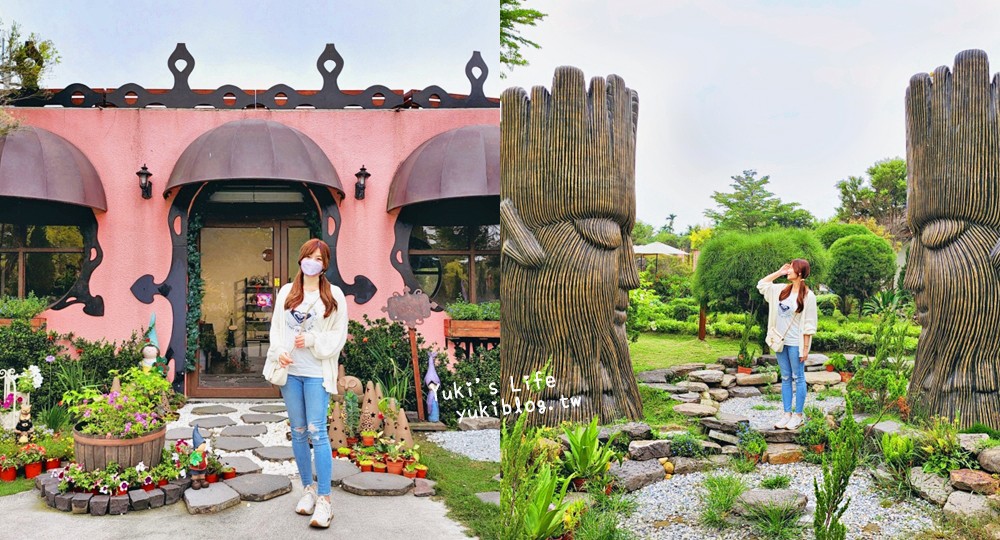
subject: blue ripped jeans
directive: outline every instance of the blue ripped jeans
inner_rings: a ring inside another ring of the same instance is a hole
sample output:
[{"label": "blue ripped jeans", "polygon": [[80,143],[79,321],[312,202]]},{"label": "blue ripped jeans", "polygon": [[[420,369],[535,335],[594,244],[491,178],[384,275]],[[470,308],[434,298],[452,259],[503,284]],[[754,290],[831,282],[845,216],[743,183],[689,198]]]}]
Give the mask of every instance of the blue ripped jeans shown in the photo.
[{"label": "blue ripped jeans", "polygon": [[318,496],[327,496],[331,494],[332,460],[331,446],[327,429],[327,415],[330,396],[324,388],[322,378],[289,375],[286,384],[280,388],[286,406],[291,428],[293,453],[302,481],[303,487],[308,487],[313,482],[313,461],[309,446],[310,438],[315,454],[315,466]]},{"label": "blue ripped jeans", "polygon": [[804,406],[807,389],[805,378],[804,362],[800,362],[799,347],[785,345],[781,352],[776,353],[777,359],[781,374],[782,382],[782,399],[785,413],[792,412],[792,399],[793,395],[792,386],[794,375],[795,385],[795,413],[802,413]]}]

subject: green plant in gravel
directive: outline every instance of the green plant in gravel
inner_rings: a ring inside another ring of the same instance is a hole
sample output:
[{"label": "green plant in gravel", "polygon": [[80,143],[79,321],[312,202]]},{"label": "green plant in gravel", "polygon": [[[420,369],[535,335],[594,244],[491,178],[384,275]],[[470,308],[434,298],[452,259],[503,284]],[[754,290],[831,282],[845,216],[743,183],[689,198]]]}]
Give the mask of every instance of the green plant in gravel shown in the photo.
[{"label": "green plant in gravel", "polygon": [[908,469],[913,466],[914,450],[914,442],[912,438],[906,435],[893,433],[884,433],[880,442],[880,448],[884,462],[890,472],[905,474]]},{"label": "green plant in gravel", "polygon": [[569,503],[565,501],[565,495],[570,483],[570,478],[565,479],[559,488],[560,478],[546,462],[540,466],[537,476],[533,482],[534,490],[530,493],[524,517],[524,528],[525,538],[532,540],[546,540],[552,537],[560,537],[563,533],[563,519]]},{"label": "green plant in gravel", "polygon": [[727,519],[738,497],[749,488],[740,477],[729,475],[707,475],[702,484],[705,491],[701,498],[703,508],[700,517],[701,523],[714,528],[723,528],[727,526]]},{"label": "green plant in gravel", "polygon": [[763,411],[777,410],[777,407],[772,405],[763,405],[757,404],[759,405],[753,405],[751,408],[752,410]]},{"label": "green plant in gravel", "polygon": [[839,521],[850,503],[850,498],[844,501],[849,480],[857,465],[863,437],[862,430],[854,420],[852,399],[846,398],[845,411],[838,429],[829,434],[831,451],[823,455],[822,467],[823,471],[823,484],[822,489],[814,477],[814,490],[816,505],[814,517],[814,531],[816,540],[845,540],[847,527]]},{"label": "green plant in gravel", "polygon": [[751,507],[745,515],[746,519],[752,523],[754,529],[761,537],[771,540],[788,540],[802,538],[802,527],[798,525],[800,511],[794,504],[778,504],[768,503],[762,505]]},{"label": "green plant in gravel", "polygon": [[589,510],[584,512],[576,529],[571,531],[573,540],[637,540],[636,535],[627,529],[619,526],[619,520],[624,519],[632,515],[639,504],[632,498],[622,493],[613,493],[609,495],[595,483],[588,486],[589,499],[592,503]]},{"label": "green plant in gravel", "polygon": [[804,411],[806,420],[800,429],[796,439],[800,444],[810,447],[820,445],[825,445],[828,441],[829,431],[824,412],[817,407],[806,407]]},{"label": "green plant in gravel", "polygon": [[699,458],[704,456],[704,449],[701,443],[701,440],[696,438],[690,434],[681,434],[671,438],[670,448],[672,456],[691,458]]},{"label": "green plant in gravel", "polygon": [[736,472],[742,474],[747,474],[756,470],[756,463],[742,455],[734,455],[731,460],[730,463],[731,468]]},{"label": "green plant in gravel", "polygon": [[906,396],[907,388],[912,370],[912,366],[906,362],[906,323],[899,324],[896,313],[884,313],[874,331],[875,356],[870,360],[867,366],[859,367],[854,377],[848,383],[848,392],[859,412],[883,415],[901,399]]},{"label": "green plant in gravel", "polygon": [[788,475],[780,474],[782,475],[776,475],[770,476],[761,481],[761,486],[767,489],[782,489],[786,488],[790,485],[791,477]]},{"label": "green plant in gravel", "polygon": [[596,415],[587,426],[572,428],[564,426],[563,430],[569,443],[569,448],[563,452],[562,461],[566,472],[579,478],[592,479],[603,476],[612,460],[620,461],[620,457],[612,448],[614,441],[621,435],[620,431],[613,434],[605,444],[601,444],[599,437],[598,418]]},{"label": "green plant in gravel", "polygon": [[749,458],[754,461],[763,455],[767,448],[767,443],[762,434],[752,428],[747,424],[742,423],[737,426],[738,448],[742,455]]},{"label": "green plant in gravel", "polygon": [[928,426],[920,435],[919,449],[924,460],[922,468],[924,472],[943,476],[947,476],[952,469],[980,469],[978,461],[962,448],[958,440],[959,418],[957,413],[954,422],[944,417],[933,417]]}]

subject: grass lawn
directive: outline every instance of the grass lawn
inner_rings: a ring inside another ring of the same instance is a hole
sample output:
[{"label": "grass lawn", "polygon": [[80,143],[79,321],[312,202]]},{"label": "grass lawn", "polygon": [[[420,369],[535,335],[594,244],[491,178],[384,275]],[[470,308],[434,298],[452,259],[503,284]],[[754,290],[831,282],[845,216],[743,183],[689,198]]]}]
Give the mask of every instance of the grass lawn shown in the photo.
[{"label": "grass lawn", "polygon": [[739,349],[738,340],[730,338],[719,338],[707,336],[704,343],[693,336],[651,333],[644,333],[639,337],[638,341],[630,344],[631,357],[634,370],[638,372],[667,367],[680,364],[696,362],[703,363],[715,363],[720,356],[735,356]]},{"label": "grass lawn", "polygon": [[500,464],[472,460],[460,455],[451,453],[423,437],[419,435],[415,441],[419,446],[420,460],[430,468],[428,478],[437,482],[435,489],[438,497],[442,497],[449,510],[448,516],[460,522],[474,534],[483,540],[503,539],[503,532],[500,528],[500,509],[495,505],[484,503],[475,496],[476,492],[499,491],[501,485],[492,479],[500,472]]},{"label": "grass lawn", "polygon": [[691,430],[695,425],[690,418],[673,411],[673,406],[681,403],[671,398],[669,393],[655,389],[640,383],[639,389],[643,407],[644,419],[647,424],[654,428],[670,426],[679,429],[686,429]]},{"label": "grass lawn", "polygon": [[35,479],[26,479],[22,477],[18,477],[14,482],[0,482],[0,497],[14,494],[30,490],[34,488]]}]

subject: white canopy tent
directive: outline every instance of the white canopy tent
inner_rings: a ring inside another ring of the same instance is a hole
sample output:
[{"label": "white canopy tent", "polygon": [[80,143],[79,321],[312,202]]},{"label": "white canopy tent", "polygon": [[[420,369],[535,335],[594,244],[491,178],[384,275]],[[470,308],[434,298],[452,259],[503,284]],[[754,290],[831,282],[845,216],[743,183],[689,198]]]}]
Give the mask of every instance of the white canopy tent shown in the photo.
[{"label": "white canopy tent", "polygon": [[634,251],[635,255],[666,255],[679,256],[688,255],[688,253],[681,250],[660,242],[654,242],[646,245],[638,245],[634,246]]}]

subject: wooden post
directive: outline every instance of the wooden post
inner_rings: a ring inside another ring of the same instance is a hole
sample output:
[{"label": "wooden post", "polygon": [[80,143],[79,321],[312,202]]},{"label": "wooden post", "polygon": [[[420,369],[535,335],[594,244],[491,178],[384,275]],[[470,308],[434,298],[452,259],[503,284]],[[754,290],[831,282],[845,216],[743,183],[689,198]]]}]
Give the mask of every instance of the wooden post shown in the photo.
[{"label": "wooden post", "polygon": [[707,320],[706,313],[706,308],[703,304],[700,309],[698,339],[705,342],[706,334],[706,324]]},{"label": "wooden post", "polygon": [[422,391],[420,377],[420,373],[417,350],[417,344],[415,328],[408,326],[411,347],[411,351],[414,374],[418,417],[421,422],[426,422]]}]

